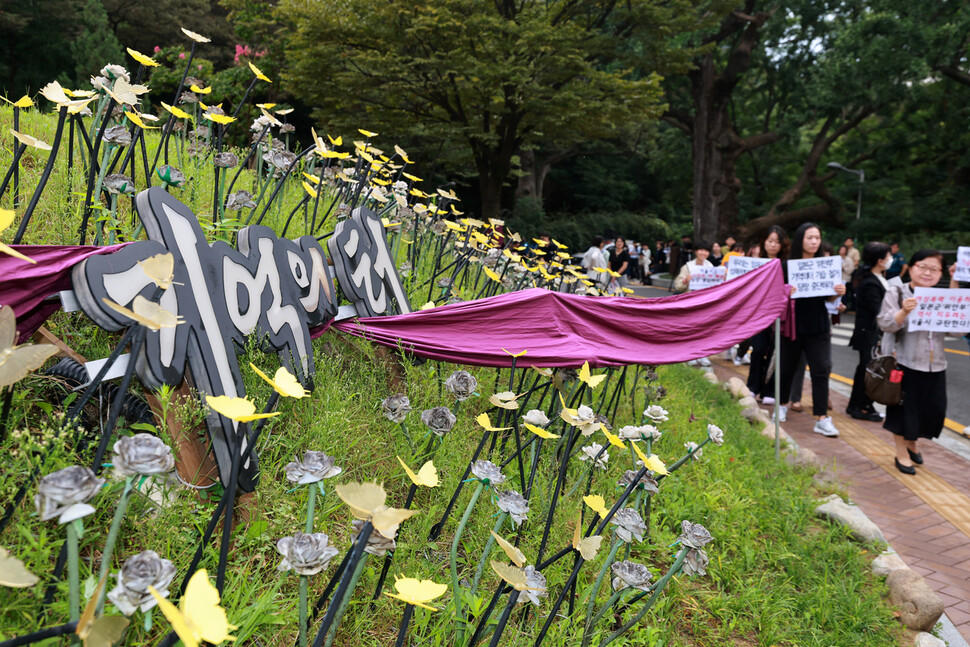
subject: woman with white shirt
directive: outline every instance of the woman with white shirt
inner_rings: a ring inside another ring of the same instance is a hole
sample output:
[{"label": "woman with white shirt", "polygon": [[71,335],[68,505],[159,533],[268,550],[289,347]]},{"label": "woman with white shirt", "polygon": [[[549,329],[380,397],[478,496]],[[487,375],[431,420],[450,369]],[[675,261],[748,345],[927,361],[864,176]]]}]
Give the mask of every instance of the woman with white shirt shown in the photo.
[{"label": "woman with white shirt", "polygon": [[[888,407],[884,427],[893,433],[896,451],[895,464],[900,472],[912,475],[916,473],[914,465],[924,464],[917,445],[919,438],[939,438],[945,419],[947,402],[945,372],[947,365],[943,344],[945,334],[931,331],[909,331],[907,318],[917,305],[913,290],[917,287],[935,287],[942,277],[945,270],[942,254],[938,250],[928,249],[915,252],[910,261],[911,282],[902,286],[891,286],[887,289],[877,321],[883,332],[895,334],[895,351],[898,367],[902,372],[903,404]],[[960,287],[953,277],[955,266],[950,268],[950,288]]]},{"label": "woman with white shirt", "polygon": [[674,288],[676,292],[684,292],[689,289],[690,277],[699,267],[714,267],[708,259],[711,252],[711,244],[704,241],[698,241],[694,246],[694,260],[687,262],[682,266],[674,283]]}]

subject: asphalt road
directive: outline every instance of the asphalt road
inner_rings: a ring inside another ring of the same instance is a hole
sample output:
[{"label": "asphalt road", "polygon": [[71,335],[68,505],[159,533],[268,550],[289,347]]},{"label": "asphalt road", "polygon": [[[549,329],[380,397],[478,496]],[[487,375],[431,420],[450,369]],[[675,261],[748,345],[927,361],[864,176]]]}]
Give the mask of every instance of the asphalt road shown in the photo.
[{"label": "asphalt road", "polygon": [[[948,410],[947,408],[948,428],[956,431],[970,425],[970,347],[963,338],[947,338],[945,345],[948,363],[947,380]],[[858,361],[858,352],[848,347],[854,324],[854,317],[850,314],[843,314],[841,323],[833,328],[833,370],[832,374],[833,388],[839,388],[836,383],[851,384]],[[630,285],[636,296],[651,298],[672,295],[664,288]]]}]

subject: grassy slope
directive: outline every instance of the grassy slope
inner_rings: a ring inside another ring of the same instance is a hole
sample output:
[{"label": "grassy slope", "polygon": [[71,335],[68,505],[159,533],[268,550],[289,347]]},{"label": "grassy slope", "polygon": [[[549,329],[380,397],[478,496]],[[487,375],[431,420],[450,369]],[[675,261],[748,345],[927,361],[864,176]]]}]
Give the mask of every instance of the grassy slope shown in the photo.
[{"label": "grassy slope", "polygon": [[[681,519],[703,523],[714,536],[708,577],[678,577],[640,627],[615,645],[884,645],[897,643],[899,631],[882,599],[883,586],[868,574],[866,552],[848,540],[843,530],[814,520],[811,473],[775,462],[772,447],[739,417],[731,398],[682,365],[662,368],[660,381],[670,392],[662,404],[672,412],[655,451],[669,463],[681,455],[686,440],[700,441],[710,421],[726,430],[724,447],[707,446],[701,459],[665,481],[654,501],[650,542],[635,546],[631,558],[647,563],[657,578],[671,562]],[[376,479],[385,483],[392,504],[402,504],[407,487],[395,454],[408,460],[409,448],[397,428],[380,415],[378,402],[389,393],[387,371],[368,344],[330,333],[316,342],[317,388],[311,399],[281,405],[283,413],[261,442],[262,483],[251,504],[252,520],[236,534],[224,600],[241,640],[255,635],[264,644],[293,644],[296,620],[297,577],[277,573],[276,540],[303,527],[306,487],[293,491],[281,467],[306,448],[334,454],[344,469],[339,481]],[[467,487],[439,541],[425,542],[430,527],[440,516],[480,435],[472,418],[486,408],[497,379],[493,370],[475,369],[482,396],[464,404],[456,428],[447,436],[435,458],[443,480],[440,489],[419,491],[414,506],[423,512],[403,525],[393,573],[448,582],[448,552],[457,520],[471,492]],[[158,509],[139,496],[129,508],[118,559],[149,547],[176,562],[180,581],[213,503],[182,489],[171,507]],[[386,645],[392,642],[401,613],[401,603],[385,597],[372,613],[366,606],[381,563],[372,557],[338,637],[339,645]],[[1,540],[42,577],[50,572],[64,533],[22,508]],[[42,585],[23,591],[0,589],[0,639],[64,620],[67,585],[62,584],[47,620],[38,622]],[[30,230],[32,242],[72,242],[78,199],[70,199],[64,174],[58,174],[50,196]],[[439,384],[455,367],[428,363],[407,368],[407,392],[414,408],[408,424],[416,439],[425,432],[416,415],[423,409],[452,403]],[[121,484],[115,482],[95,499],[99,512],[86,520],[82,551],[82,581],[97,560]],[[546,448],[534,492],[530,521],[522,527],[522,549],[534,561],[554,468],[549,456],[554,440]],[[32,376],[18,393],[15,420],[39,444],[44,400],[50,399],[51,387],[45,379]],[[59,315],[50,324],[91,358],[106,354],[112,338],[94,330],[80,315]],[[483,496],[463,537],[463,576],[471,575],[494,520],[495,505]],[[331,491],[317,507],[316,530],[326,532],[342,551],[349,545],[349,515]],[[4,501],[30,468],[24,439],[8,438],[0,449],[5,457],[0,483]],[[450,645],[453,640],[447,613],[418,612],[411,631],[417,645]],[[567,544],[571,533],[566,523],[580,514],[582,489],[559,505],[548,554]],[[631,465],[626,453],[612,450],[608,471],[595,474],[592,490],[609,498],[617,493],[616,478]],[[524,621],[513,621],[502,643],[530,645],[538,629],[535,612]],[[581,627],[558,621],[547,644],[577,645]],[[132,627],[126,644],[147,644],[156,639],[164,622],[156,611],[154,630]],[[573,562],[568,558],[547,571],[552,596],[557,595]],[[51,142],[50,120],[33,113],[22,129]],[[628,425],[644,406],[641,394],[634,405],[627,395],[614,426]],[[268,399],[269,389],[246,370],[247,390],[258,404]],[[605,555],[581,573],[579,607]],[[211,183],[199,167],[195,205],[210,199]],[[264,369],[275,369],[275,359],[254,351],[239,359],[242,367],[251,359]],[[70,450],[56,450],[46,472],[76,462]],[[566,487],[586,475],[585,464],[574,460]],[[496,577],[487,571],[479,595],[490,596]],[[202,565],[214,571],[218,544],[215,540]],[[326,575],[311,578],[311,597],[325,586]],[[2,109],[0,121],[6,133],[10,109]],[[37,175],[43,157],[33,163]]]}]

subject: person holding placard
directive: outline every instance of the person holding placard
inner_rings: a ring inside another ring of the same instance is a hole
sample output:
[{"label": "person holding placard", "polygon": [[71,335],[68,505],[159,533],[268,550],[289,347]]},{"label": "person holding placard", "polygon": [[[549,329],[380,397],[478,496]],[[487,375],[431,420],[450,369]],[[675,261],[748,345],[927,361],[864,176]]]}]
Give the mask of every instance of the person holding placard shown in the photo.
[{"label": "person holding placard", "polygon": [[[803,223],[792,236],[791,257],[787,265],[788,282],[792,284],[792,297],[795,301],[795,322],[796,334],[794,339],[782,338],[781,357],[781,397],[784,401],[779,406],[779,420],[785,420],[793,380],[800,355],[804,352],[808,361],[812,385],[813,413],[818,419],[812,431],[828,437],[837,437],[839,433],[827,412],[831,366],[831,323],[825,302],[836,300],[845,294],[846,286],[841,281],[840,258],[831,258],[836,264],[833,268],[823,253],[820,227],[812,223]],[[817,258],[820,262],[806,263],[800,261]],[[802,285],[803,295],[798,294],[798,285]]]},{"label": "person holding placard", "polygon": [[[765,404],[774,404],[773,392],[773,386],[768,384],[766,378],[768,369],[774,350],[774,328],[773,324],[750,339],[751,350],[750,368],[747,383],[749,389],[753,395]],[[788,255],[788,250],[790,242],[784,229],[777,225],[772,225],[759,243],[760,251],[760,258],[771,259],[778,259],[783,265]]]},{"label": "person holding placard", "polygon": [[689,290],[691,276],[703,267],[714,267],[708,259],[711,252],[711,244],[704,241],[698,241],[694,246],[694,250],[695,258],[682,266],[675,280],[674,285],[675,291],[679,293]]},{"label": "person holding placard", "polygon": [[867,365],[872,358],[872,352],[879,344],[881,333],[876,322],[888,284],[883,274],[893,261],[893,256],[889,245],[879,242],[870,242],[863,248],[862,255],[861,277],[855,290],[856,296],[856,314],[854,330],[849,345],[859,352],[859,362],[856,369],[850,399],[846,411],[852,418],[878,422],[882,422],[882,417],[874,409],[872,399],[867,396],[865,389],[865,378]]},{"label": "person holding placard", "polygon": [[[946,386],[946,359],[943,344],[944,333],[927,330],[910,330],[911,314],[918,306],[914,289],[935,287],[946,269],[942,254],[934,249],[923,249],[912,255],[909,265],[910,284],[892,285],[887,289],[877,321],[883,331],[894,335],[896,361],[901,375],[903,398],[902,404],[888,407],[884,427],[894,434],[896,455],[894,463],[900,472],[912,475],[916,473],[915,465],[923,465],[923,458],[916,444],[920,438],[939,438],[945,420],[947,403]],[[958,283],[954,277],[955,267],[951,267],[949,288],[958,289]]]}]

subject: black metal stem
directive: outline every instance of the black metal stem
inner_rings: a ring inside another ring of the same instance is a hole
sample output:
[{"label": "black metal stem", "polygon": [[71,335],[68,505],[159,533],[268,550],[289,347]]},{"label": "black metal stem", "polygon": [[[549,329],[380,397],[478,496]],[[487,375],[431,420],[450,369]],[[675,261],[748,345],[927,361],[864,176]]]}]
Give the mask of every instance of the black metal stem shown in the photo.
[{"label": "black metal stem", "polygon": [[28,223],[38,203],[40,197],[53,170],[63,132],[63,128],[67,115],[67,108],[62,106],[59,110],[58,122],[56,131],[49,156],[42,175],[22,218],[16,234],[12,240],[12,244],[19,244],[22,239]]}]

